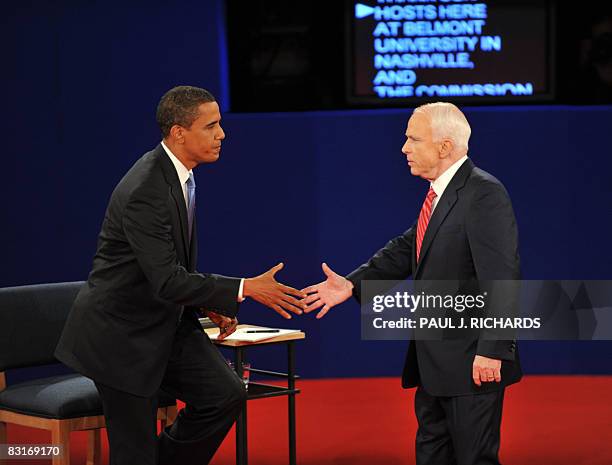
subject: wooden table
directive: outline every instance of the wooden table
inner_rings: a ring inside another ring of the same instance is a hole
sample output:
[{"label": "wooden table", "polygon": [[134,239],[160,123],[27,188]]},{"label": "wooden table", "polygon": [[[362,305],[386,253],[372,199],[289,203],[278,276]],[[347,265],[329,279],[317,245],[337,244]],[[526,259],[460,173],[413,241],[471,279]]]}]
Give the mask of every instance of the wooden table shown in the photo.
[{"label": "wooden table", "polygon": [[[250,368],[251,373],[277,378],[287,379],[287,386],[278,386],[250,381],[248,385],[248,395],[247,400],[252,400],[287,395],[288,399],[289,456],[289,465],[296,465],[296,428],[295,397],[300,391],[295,386],[295,381],[300,377],[295,374],[295,341],[305,339],[305,332],[300,332],[282,335],[256,342],[234,341],[212,341],[217,345],[234,351],[234,368],[241,380],[243,376],[243,364],[246,360],[246,348],[267,346],[278,344],[284,344],[287,348],[287,373],[278,372],[260,369]],[[236,422],[236,465],[248,465],[247,420],[247,410],[246,405]],[[258,326],[248,325],[238,325],[238,329],[245,328],[266,329]],[[209,334],[216,332],[217,328],[204,329]]]}]

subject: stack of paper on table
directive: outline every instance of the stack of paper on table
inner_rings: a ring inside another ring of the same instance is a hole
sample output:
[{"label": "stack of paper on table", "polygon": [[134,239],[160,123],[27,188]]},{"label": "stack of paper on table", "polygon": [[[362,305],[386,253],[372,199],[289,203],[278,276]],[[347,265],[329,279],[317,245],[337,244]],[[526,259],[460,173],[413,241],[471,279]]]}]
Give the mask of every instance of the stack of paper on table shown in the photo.
[{"label": "stack of paper on table", "polygon": [[[247,327],[239,328],[232,334],[224,339],[226,341],[236,341],[255,342],[286,335],[301,332],[300,330],[292,329],[284,329],[261,327],[257,326],[252,328]],[[219,329],[207,332],[211,340],[216,340],[219,335]],[[263,332],[249,333],[246,331],[275,331],[273,332]]]}]

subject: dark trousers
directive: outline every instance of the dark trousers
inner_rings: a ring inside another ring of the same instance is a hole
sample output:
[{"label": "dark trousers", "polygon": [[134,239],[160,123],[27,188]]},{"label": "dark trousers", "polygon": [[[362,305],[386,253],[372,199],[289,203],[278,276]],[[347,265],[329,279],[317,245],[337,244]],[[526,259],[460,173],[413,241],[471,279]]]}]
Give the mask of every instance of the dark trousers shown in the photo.
[{"label": "dark trousers", "polygon": [[110,448],[110,465],[168,465],[172,464],[189,465],[207,465],[245,405],[246,391],[242,382],[207,336],[193,315],[185,315],[177,331],[161,389],[184,402],[186,406],[179,413],[175,422],[158,436],[156,419],[157,397],[147,398],[137,396],[96,383],[103,405]]},{"label": "dark trousers", "polygon": [[480,394],[452,397],[437,397],[429,395],[422,387],[418,387],[415,397],[415,410],[418,422],[418,428],[416,440],[416,465],[499,465],[498,454],[500,443],[500,431],[504,390]]}]

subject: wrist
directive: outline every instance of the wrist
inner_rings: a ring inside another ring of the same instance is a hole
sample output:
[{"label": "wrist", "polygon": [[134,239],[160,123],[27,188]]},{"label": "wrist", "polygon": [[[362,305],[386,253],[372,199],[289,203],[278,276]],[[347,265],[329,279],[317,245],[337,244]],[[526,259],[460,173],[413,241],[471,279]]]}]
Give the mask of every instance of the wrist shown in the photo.
[{"label": "wrist", "polygon": [[242,290],[242,296],[243,298],[250,297],[252,294],[253,280],[256,278],[245,278]]}]

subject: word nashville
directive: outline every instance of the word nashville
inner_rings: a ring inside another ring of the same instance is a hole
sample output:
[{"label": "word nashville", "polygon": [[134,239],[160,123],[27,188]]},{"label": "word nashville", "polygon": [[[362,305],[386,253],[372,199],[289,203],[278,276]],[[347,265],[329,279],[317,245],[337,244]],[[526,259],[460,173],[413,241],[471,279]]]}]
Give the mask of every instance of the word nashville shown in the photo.
[{"label": "word nashville", "polygon": [[372,310],[378,313],[389,308],[403,308],[413,312],[417,311],[419,308],[428,309],[453,309],[458,312],[462,312],[467,309],[484,309],[486,292],[481,295],[435,295],[422,293],[418,294],[411,294],[407,292],[396,292],[395,295],[375,295],[372,301]]}]

